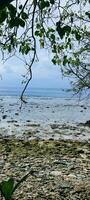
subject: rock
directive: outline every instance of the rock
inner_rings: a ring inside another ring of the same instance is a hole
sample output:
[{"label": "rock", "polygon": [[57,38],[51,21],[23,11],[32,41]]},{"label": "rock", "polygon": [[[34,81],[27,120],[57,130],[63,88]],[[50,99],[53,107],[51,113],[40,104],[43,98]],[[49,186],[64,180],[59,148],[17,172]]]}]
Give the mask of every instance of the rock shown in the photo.
[{"label": "rock", "polygon": [[52,113],[55,113],[55,111],[52,111]]},{"label": "rock", "polygon": [[5,119],[7,118],[7,115],[3,115],[2,118]]},{"label": "rock", "polygon": [[17,124],[14,124],[14,126],[19,127],[21,125]]},{"label": "rock", "polygon": [[83,105],[79,106],[83,108],[84,106]]},{"label": "rock", "polygon": [[85,189],[83,186],[83,185],[78,184],[80,185],[75,185],[74,189],[75,190],[73,191],[78,193],[84,191]]},{"label": "rock", "polygon": [[60,171],[51,171],[51,173],[50,174],[54,176],[61,176],[62,174],[62,172]]},{"label": "rock", "polygon": [[50,125],[52,129],[56,129],[60,126],[57,124],[52,124]]},{"label": "rock", "polygon": [[15,115],[19,115],[19,113],[15,113]]},{"label": "rock", "polygon": [[68,178],[72,179],[76,179],[76,175],[74,174],[70,174],[69,173]]},{"label": "rock", "polygon": [[6,122],[11,123],[17,123],[19,121],[15,120],[9,120]]},{"label": "rock", "polygon": [[87,107],[83,107],[83,109],[87,109]]},{"label": "rock", "polygon": [[26,120],[26,122],[32,122],[30,120]]},{"label": "rock", "polygon": [[14,104],[9,104],[9,106],[14,106]]},{"label": "rock", "polygon": [[87,121],[86,121],[84,125],[90,127],[90,120],[89,120]]},{"label": "rock", "polygon": [[53,138],[49,138],[49,141],[53,141],[55,139]]}]

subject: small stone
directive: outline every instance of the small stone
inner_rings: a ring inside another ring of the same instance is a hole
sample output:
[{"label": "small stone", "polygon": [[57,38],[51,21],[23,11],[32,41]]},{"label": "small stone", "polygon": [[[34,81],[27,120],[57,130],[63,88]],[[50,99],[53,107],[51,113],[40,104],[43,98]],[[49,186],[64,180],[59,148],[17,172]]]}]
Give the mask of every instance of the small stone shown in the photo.
[{"label": "small stone", "polygon": [[15,115],[19,115],[19,113],[15,113]]},{"label": "small stone", "polygon": [[79,193],[80,192],[84,191],[86,189],[81,185],[75,185],[74,191]]},{"label": "small stone", "polygon": [[62,174],[62,172],[60,171],[51,171],[51,173],[50,174],[54,176],[61,176]]},{"label": "small stone", "polygon": [[2,118],[5,119],[7,118],[7,115],[3,115]]}]

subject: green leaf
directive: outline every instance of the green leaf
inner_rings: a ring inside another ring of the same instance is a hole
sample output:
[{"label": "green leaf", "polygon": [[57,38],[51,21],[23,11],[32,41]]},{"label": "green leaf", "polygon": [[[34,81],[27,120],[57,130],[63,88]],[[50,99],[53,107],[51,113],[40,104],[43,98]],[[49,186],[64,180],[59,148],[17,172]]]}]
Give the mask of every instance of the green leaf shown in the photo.
[{"label": "green leaf", "polygon": [[90,20],[90,12],[86,12],[85,14],[87,15]]},{"label": "green leaf", "polygon": [[17,12],[16,7],[14,7],[11,3],[10,5],[9,3],[8,8],[10,12],[10,15],[13,17],[15,17],[16,13]]},{"label": "green leaf", "polygon": [[81,36],[76,30],[75,32],[75,36],[78,41],[80,41],[81,37]]},{"label": "green leaf", "polygon": [[4,22],[8,15],[7,14],[6,9],[2,9],[4,10],[0,10],[0,24]]},{"label": "green leaf", "polygon": [[25,24],[25,21],[20,18],[18,20],[18,24],[22,27],[24,28]]},{"label": "green leaf", "polygon": [[38,22],[36,25],[37,30],[38,29],[42,28],[41,27],[41,26]]},{"label": "green leaf", "polygon": [[48,28],[48,31],[46,32],[50,33],[50,32],[54,33],[56,31],[52,28]]},{"label": "green leaf", "polygon": [[61,22],[59,20],[56,24],[56,29],[61,39],[63,39],[63,37],[65,34],[62,28],[61,27]]},{"label": "green leaf", "polygon": [[19,52],[20,52],[24,55],[25,53],[27,55],[31,49],[30,46],[30,44],[25,42],[22,42],[21,47],[20,45]]},{"label": "green leaf", "polygon": [[61,27],[61,22],[59,20],[56,24],[56,29],[61,39],[63,39],[63,38],[65,34],[65,33],[69,35],[71,31],[71,27],[67,25],[63,27]]},{"label": "green leaf", "polygon": [[23,20],[28,19],[28,14],[24,12],[21,14],[22,19],[25,19]]},{"label": "green leaf", "polygon": [[71,31],[71,27],[67,25],[63,27],[65,33],[70,33]]},{"label": "green leaf", "polygon": [[66,54],[63,58],[63,65],[65,66],[67,63],[68,61],[67,58]]},{"label": "green leaf", "polygon": [[31,173],[32,176],[34,171],[32,170],[29,172],[18,181],[18,183],[16,183],[15,188],[14,186],[13,193],[20,185],[20,184],[24,182],[25,180],[26,182],[26,180]]},{"label": "green leaf", "polygon": [[51,38],[54,42],[55,40],[55,35],[53,34],[51,34]]},{"label": "green leaf", "polygon": [[13,192],[14,184],[14,180],[15,179],[11,178],[7,181],[2,181],[4,182],[0,183],[0,190],[2,195],[4,196],[5,200],[10,200],[12,196]]},{"label": "green leaf", "polygon": [[49,7],[50,5],[49,1],[46,1],[45,3],[45,7]]},{"label": "green leaf", "polygon": [[39,31],[35,31],[35,35],[38,36],[39,36]]},{"label": "green leaf", "polygon": [[3,31],[0,29],[0,36],[2,36]]},{"label": "green leaf", "polygon": [[22,3],[19,7],[20,10],[23,8]]},{"label": "green leaf", "polygon": [[56,53],[56,45],[54,43],[52,51],[54,53]]},{"label": "green leaf", "polygon": [[50,5],[49,1],[44,1],[44,0],[40,2],[40,6],[42,10],[43,9],[49,7]]},{"label": "green leaf", "polygon": [[55,66],[56,64],[56,59],[54,58],[53,57],[52,62]]},{"label": "green leaf", "polygon": [[15,18],[10,20],[9,24],[10,28],[12,28],[16,26],[17,27],[21,26],[22,27],[24,28],[25,24],[25,21],[22,19],[18,17]]},{"label": "green leaf", "polygon": [[8,52],[11,53],[12,47],[9,43],[8,50]]},{"label": "green leaf", "polygon": [[50,0],[50,3],[53,5],[55,2],[55,0]]},{"label": "green leaf", "polygon": [[35,35],[41,37],[43,36],[43,32],[41,30],[37,30],[36,32],[35,30]]},{"label": "green leaf", "polygon": [[40,42],[40,47],[43,48],[44,48],[44,41],[41,37]]}]

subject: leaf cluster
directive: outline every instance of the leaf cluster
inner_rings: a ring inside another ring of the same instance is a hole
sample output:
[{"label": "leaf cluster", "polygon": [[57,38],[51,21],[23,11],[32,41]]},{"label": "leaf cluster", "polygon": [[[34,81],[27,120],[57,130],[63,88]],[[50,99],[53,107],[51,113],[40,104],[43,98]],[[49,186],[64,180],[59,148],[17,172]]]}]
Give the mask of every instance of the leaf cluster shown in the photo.
[{"label": "leaf cluster", "polygon": [[[0,11],[0,46],[2,52],[7,52],[10,54],[17,52],[25,58],[25,63],[29,63],[29,74],[30,76],[31,65],[36,61],[37,55],[37,50],[39,42],[40,48],[48,49],[51,54],[51,60],[54,65],[59,65],[63,75],[68,76],[72,76],[76,77],[77,81],[85,79],[86,83],[86,87],[90,88],[88,78],[90,73],[89,69],[90,49],[90,27],[89,29],[90,21],[90,10],[89,8],[90,4],[90,0],[70,0],[65,2],[56,0],[39,0],[29,1],[25,0],[25,4],[20,4],[18,0],[17,6],[11,3],[4,5]],[[85,81],[82,85],[82,89],[85,85]],[[27,57],[30,60],[26,61]],[[87,68],[84,67],[86,63]],[[29,80],[31,80],[29,76]]]}]

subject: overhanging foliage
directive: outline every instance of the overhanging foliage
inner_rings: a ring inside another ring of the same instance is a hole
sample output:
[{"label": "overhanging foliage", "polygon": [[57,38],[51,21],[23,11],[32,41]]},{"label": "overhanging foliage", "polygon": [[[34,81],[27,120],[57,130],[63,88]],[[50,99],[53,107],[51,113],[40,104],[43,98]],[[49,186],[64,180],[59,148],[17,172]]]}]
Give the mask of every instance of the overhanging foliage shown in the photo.
[{"label": "overhanging foliage", "polygon": [[39,41],[40,47],[49,49],[51,51],[52,59],[51,58],[52,63],[56,65],[56,64],[60,66],[60,69],[63,75],[76,78],[73,85],[76,92],[80,91],[84,89],[90,89],[90,10],[89,8],[90,4],[90,0],[81,0],[83,1],[75,0],[69,0],[65,1],[55,0],[34,0],[30,1],[28,0],[22,1],[14,0],[0,1],[0,46],[2,54],[3,59],[5,59],[7,54],[9,54],[9,57],[16,54],[23,55],[25,63],[28,67],[26,75],[25,86],[22,92],[21,99],[23,101],[23,95],[32,77],[32,69],[31,71],[32,66],[37,59],[37,41]]}]

